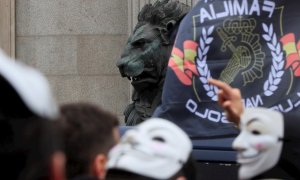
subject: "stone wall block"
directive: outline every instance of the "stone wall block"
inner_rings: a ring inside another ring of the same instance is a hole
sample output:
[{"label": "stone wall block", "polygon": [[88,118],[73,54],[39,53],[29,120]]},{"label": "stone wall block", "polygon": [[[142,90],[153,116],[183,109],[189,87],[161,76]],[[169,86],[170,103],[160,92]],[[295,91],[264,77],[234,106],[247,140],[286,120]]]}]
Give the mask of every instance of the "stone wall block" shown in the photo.
[{"label": "stone wall block", "polygon": [[123,111],[127,104],[128,94],[129,89],[123,87],[127,87],[127,82],[116,76],[54,76],[48,76],[50,82],[53,89],[55,95],[58,100],[58,103],[62,104],[72,102],[88,102],[96,104],[102,106],[102,107],[115,113],[120,116],[122,116]]},{"label": "stone wall block", "polygon": [[79,34],[127,34],[127,13],[128,15],[127,1],[121,0],[16,0],[16,5],[17,15],[16,13],[17,36],[40,35]]},{"label": "stone wall block", "polygon": [[120,58],[126,42],[127,40],[127,35],[111,36],[113,35],[99,35],[97,36],[82,36],[78,37],[78,45],[77,49],[78,49],[77,53],[78,61],[77,66],[78,64],[78,72],[80,75],[93,74],[103,75],[112,74],[118,75],[121,77],[117,68],[116,63]]},{"label": "stone wall block", "polygon": [[79,102],[81,99],[81,95],[80,88],[81,90],[80,83],[80,78],[77,76],[50,76],[52,75],[48,76],[47,77],[50,83],[53,93],[56,98],[58,103],[61,104],[72,102]]},{"label": "stone wall block", "polygon": [[119,115],[122,115],[123,111],[126,106],[128,102],[128,99],[129,89],[124,87],[128,87],[127,83],[128,83],[125,79],[125,81],[119,77],[117,76],[81,76],[80,78],[81,94],[81,98],[86,100],[100,105],[107,109],[108,109],[116,113],[119,113]]},{"label": "stone wall block", "polygon": [[37,37],[17,37],[17,42],[16,57],[20,60],[31,66],[36,67],[44,73],[48,75],[64,75],[77,74],[77,38],[73,36],[39,36]]}]

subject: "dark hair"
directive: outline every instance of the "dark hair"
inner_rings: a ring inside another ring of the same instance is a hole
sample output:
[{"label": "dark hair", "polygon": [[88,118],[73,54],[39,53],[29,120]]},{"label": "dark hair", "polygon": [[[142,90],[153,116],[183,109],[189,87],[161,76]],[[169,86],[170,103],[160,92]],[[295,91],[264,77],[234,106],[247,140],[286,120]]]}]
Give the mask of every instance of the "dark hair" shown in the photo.
[{"label": "dark hair", "polygon": [[61,107],[61,113],[62,119],[58,123],[62,130],[65,148],[65,153],[67,157],[66,167],[67,177],[70,178],[80,175],[85,174],[89,172],[90,164],[97,154],[102,153],[106,155],[112,146],[116,143],[113,134],[113,129],[118,126],[118,120],[117,116],[94,105],[86,103],[75,103],[73,104],[66,104]]},{"label": "dark hair", "polygon": [[7,179],[15,179],[30,180],[34,179],[39,180],[46,179],[50,179],[50,163],[53,154],[61,149],[61,144],[59,141],[59,134],[53,126],[53,122],[35,116],[28,118],[14,118],[10,119],[1,117],[0,122],[0,162],[1,176]]}]

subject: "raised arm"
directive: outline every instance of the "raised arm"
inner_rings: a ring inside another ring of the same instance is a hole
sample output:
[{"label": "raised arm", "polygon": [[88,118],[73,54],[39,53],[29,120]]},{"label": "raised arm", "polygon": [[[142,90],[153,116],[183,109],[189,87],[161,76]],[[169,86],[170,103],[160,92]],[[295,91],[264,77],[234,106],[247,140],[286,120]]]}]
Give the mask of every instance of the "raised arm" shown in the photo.
[{"label": "raised arm", "polygon": [[242,115],[244,108],[242,101],[241,93],[239,89],[235,88],[233,88],[229,85],[219,80],[213,79],[209,79],[209,83],[218,87],[219,88],[218,95],[218,102],[221,107],[225,110],[228,120],[236,124],[237,125],[239,125],[241,113]]}]

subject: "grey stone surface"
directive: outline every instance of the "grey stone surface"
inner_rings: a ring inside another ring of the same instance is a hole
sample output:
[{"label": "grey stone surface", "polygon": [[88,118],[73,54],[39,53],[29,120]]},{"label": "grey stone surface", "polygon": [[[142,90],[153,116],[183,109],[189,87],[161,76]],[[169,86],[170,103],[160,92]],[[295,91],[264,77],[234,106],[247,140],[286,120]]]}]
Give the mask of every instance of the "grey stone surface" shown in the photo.
[{"label": "grey stone surface", "polygon": [[112,36],[106,35],[100,36],[79,36],[78,39],[77,63],[78,69],[78,73],[82,75],[83,74],[97,74],[101,75],[114,74],[120,76],[118,69],[116,65],[117,60],[120,59],[121,54],[127,40],[127,35]]},{"label": "grey stone surface", "polygon": [[125,81],[118,76],[107,77],[99,76],[97,77],[81,77],[81,84],[82,95],[84,99],[92,102],[100,104],[105,107],[110,109],[114,112],[122,112],[124,109],[128,100],[128,94],[129,94],[127,86],[127,81]]},{"label": "grey stone surface", "polygon": [[77,38],[74,36],[44,36],[40,37],[16,37],[16,57],[27,64],[36,67],[44,73],[48,75],[65,75],[76,74],[78,73],[77,68]]},{"label": "grey stone surface", "polygon": [[[131,86],[128,80],[121,77],[115,64],[119,58],[127,39],[127,35],[131,32],[137,21],[137,17],[139,10],[146,4],[155,0],[16,0],[16,52],[17,58],[26,63],[39,69],[46,74],[52,86],[59,103],[76,102],[82,101],[95,103],[103,107],[116,113],[119,117],[121,122],[124,123],[123,110],[130,101],[130,94]],[[190,4],[194,4],[196,0],[179,0]]]},{"label": "grey stone surface", "polygon": [[122,114],[125,107],[129,101],[130,87],[129,80],[121,78],[115,64],[119,58],[127,39],[128,29],[128,2],[123,0],[16,0],[16,37],[16,54],[18,59],[41,70],[48,78],[59,103],[76,102],[82,101],[95,103],[105,108],[114,112],[120,117],[120,122],[124,119]]},{"label": "grey stone surface", "polygon": [[48,76],[50,82],[53,88],[53,91],[57,98],[60,104],[71,102],[89,102],[94,103],[121,116],[123,111],[126,106],[128,101],[129,89],[127,81],[122,79],[118,76]]},{"label": "grey stone surface", "polygon": [[17,30],[16,32],[17,36],[40,35],[77,34],[127,34],[128,3],[124,0],[16,0],[16,24]]},{"label": "grey stone surface", "polygon": [[44,73],[48,75],[75,75],[79,74],[84,75],[106,75],[110,74],[119,75],[119,72],[116,63],[120,56],[127,39],[127,35],[98,35],[82,36],[76,35],[78,36],[59,36],[17,37],[17,49],[16,54],[17,58],[32,66],[33,66],[39,69]]},{"label": "grey stone surface", "polygon": [[118,116],[119,122],[120,124],[118,125],[125,126],[126,125],[125,122],[124,118],[125,120],[124,116]]},{"label": "grey stone surface", "polygon": [[51,76],[47,76],[48,79],[52,88],[53,93],[56,98],[58,103],[61,104],[72,102],[78,102],[80,101],[82,97],[81,97],[80,78],[79,76],[65,76],[67,75],[61,76],[53,76],[49,75]]}]

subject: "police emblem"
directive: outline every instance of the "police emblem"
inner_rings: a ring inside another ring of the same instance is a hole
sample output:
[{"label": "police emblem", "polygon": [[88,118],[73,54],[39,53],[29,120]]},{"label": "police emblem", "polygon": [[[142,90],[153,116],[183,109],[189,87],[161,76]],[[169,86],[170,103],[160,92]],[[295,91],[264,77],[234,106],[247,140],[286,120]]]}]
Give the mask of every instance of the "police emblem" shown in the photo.
[{"label": "police emblem", "polygon": [[288,112],[300,106],[300,93],[296,92],[292,87],[294,83],[294,78],[300,75],[300,41],[296,44],[294,34],[290,33],[286,35],[283,34],[283,22],[282,15],[285,7],[277,7],[274,1],[267,0],[261,1],[255,0],[250,2],[245,0],[239,1],[223,1],[223,5],[215,1],[209,2],[205,1],[203,6],[199,7],[199,14],[192,16],[193,30],[193,35],[192,39],[183,41],[183,51],[176,47],[173,49],[172,56],[169,62],[169,66],[173,71],[182,84],[192,87],[196,98],[191,98],[187,99],[186,108],[192,113],[199,117],[213,121],[227,123],[220,109],[216,105],[201,106],[201,103],[206,103],[210,101],[217,101],[217,93],[218,89],[208,83],[208,78],[215,78],[239,88],[243,93],[245,107],[256,107],[260,106],[267,107],[284,112]]}]

